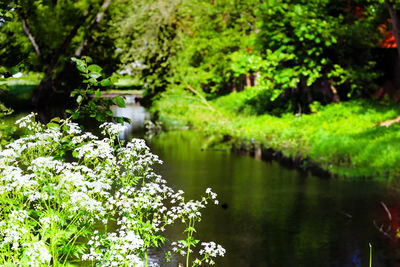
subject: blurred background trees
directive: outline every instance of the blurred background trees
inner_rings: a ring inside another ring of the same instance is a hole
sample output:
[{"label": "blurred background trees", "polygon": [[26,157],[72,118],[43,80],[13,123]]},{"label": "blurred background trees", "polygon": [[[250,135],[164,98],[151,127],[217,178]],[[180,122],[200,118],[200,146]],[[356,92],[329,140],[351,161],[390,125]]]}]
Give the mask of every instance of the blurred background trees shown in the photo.
[{"label": "blurred background trees", "polygon": [[[398,1],[368,0],[248,0],[147,0],[109,0],[99,1],[91,0],[67,1],[47,0],[36,1],[15,0],[1,2],[2,15],[0,30],[1,71],[6,77],[12,68],[43,73],[43,79],[35,90],[32,99],[34,107],[43,107],[59,97],[56,93],[62,92],[66,95],[78,85],[80,79],[70,58],[74,57],[89,56],[109,74],[119,72],[133,76],[143,84],[144,94],[143,102],[150,104],[153,97],[166,90],[185,90],[194,91],[209,99],[233,92],[241,92],[236,96],[242,98],[241,105],[250,106],[255,113],[310,112],[310,104],[317,101],[323,104],[345,100],[351,97],[370,97],[388,80],[393,80],[390,85],[396,90],[400,85],[395,76],[397,61],[393,61],[393,52],[396,48]],[[395,43],[390,46],[381,44],[392,37]],[[393,28],[395,34],[387,37]],[[238,112],[244,107],[237,105]],[[388,68],[388,60],[392,67]]]}]

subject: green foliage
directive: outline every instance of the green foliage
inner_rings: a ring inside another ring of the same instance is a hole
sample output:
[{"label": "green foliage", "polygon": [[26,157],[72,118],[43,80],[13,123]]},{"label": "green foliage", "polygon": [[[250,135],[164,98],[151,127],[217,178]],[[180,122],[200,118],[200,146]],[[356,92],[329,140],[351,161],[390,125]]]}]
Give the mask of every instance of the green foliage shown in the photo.
[{"label": "green foliage", "polygon": [[154,0],[152,1],[140,1],[135,5],[128,4],[126,16],[121,18],[118,24],[121,28],[118,44],[124,66],[143,79],[145,85],[146,95],[152,97],[157,93],[166,89],[179,86],[183,88],[190,86],[199,91],[203,90],[207,93],[221,93],[231,89],[232,85],[238,78],[233,77],[230,68],[230,54],[239,49],[246,50],[251,48],[250,40],[254,34],[256,19],[254,15],[254,6],[258,5],[261,1],[244,1],[240,0],[230,1],[225,0],[216,2],[203,0],[189,1],[176,1]]},{"label": "green foliage", "polygon": [[259,18],[263,21],[259,31],[258,41],[265,52],[261,54],[267,64],[260,65],[259,70],[261,74],[260,85],[266,93],[270,95],[273,102],[283,92],[298,90],[296,101],[304,105],[301,94],[316,92],[320,89],[320,83],[325,80],[332,84],[340,90],[341,95],[366,94],[372,89],[377,76],[373,69],[374,65],[370,52],[379,38],[377,22],[372,14],[356,19],[351,11],[347,9],[348,2],[344,1],[308,1],[272,0],[262,4],[259,11]]},{"label": "green foliage", "polygon": [[[125,67],[131,68],[132,72],[143,79],[146,89],[146,95],[151,97],[164,89],[175,90],[177,86],[184,90],[191,87],[210,99],[232,91],[248,90],[245,105],[259,113],[269,112],[275,114],[290,111],[310,111],[309,104],[316,100],[324,104],[332,100],[332,95],[337,93],[343,99],[353,96],[368,95],[375,89],[375,81],[378,76],[371,50],[379,43],[380,36],[378,25],[387,21],[382,15],[383,3],[355,1],[350,4],[346,0],[334,1],[330,0],[316,1],[289,0],[251,1],[232,0],[214,1],[199,0],[195,1],[174,1],[168,8],[163,0],[140,2],[136,7],[128,7],[130,16],[122,16],[118,24],[122,29],[118,44]],[[364,12],[363,16],[356,16],[352,7],[361,7]],[[254,80],[252,85],[246,88],[246,80],[249,76]],[[140,22],[144,20],[149,22],[144,25]],[[335,92],[331,93],[331,84]]]},{"label": "green foliage", "polygon": [[83,57],[83,59],[72,58],[72,61],[76,63],[76,67],[83,77],[84,78],[83,82],[87,86],[84,88],[76,89],[71,92],[71,96],[76,98],[78,106],[75,111],[67,110],[67,112],[71,114],[72,118],[76,120],[85,116],[90,116],[100,122],[103,122],[114,118],[118,122],[123,122],[125,120],[129,121],[128,119],[120,117],[113,117],[113,113],[110,109],[111,105],[115,104],[119,107],[125,107],[125,100],[123,96],[107,97],[102,97],[102,89],[112,85],[116,81],[118,80],[118,76],[112,76],[104,79],[103,68],[95,64],[90,64],[93,60],[89,57]]},{"label": "green foliage", "polygon": [[115,24],[118,29],[114,34],[114,38],[116,39],[117,53],[123,63],[121,67],[124,71],[140,77],[141,83],[145,88],[144,99],[148,100],[161,91],[165,90],[169,73],[169,56],[175,52],[175,38],[179,29],[180,18],[185,15],[180,7],[183,1],[179,0],[144,0],[136,1],[134,6],[129,0],[119,0],[120,12],[116,18]]},{"label": "green foliage", "polygon": [[[244,1],[239,0],[235,1],[219,1],[215,2],[205,1],[198,1],[195,5],[187,7],[192,9],[190,20],[186,21],[187,29],[182,33],[181,40],[181,45],[183,49],[179,50],[176,55],[172,60],[173,77],[174,87],[181,85],[184,87],[189,85],[198,90],[202,90],[207,93],[218,94],[229,92],[239,83],[240,79],[239,74],[244,73],[235,73],[235,62],[231,64],[232,60],[236,53],[241,53],[246,55],[250,50],[254,49],[254,43],[255,33],[257,29],[257,18],[254,11],[261,1]],[[239,63],[242,67],[248,65],[247,58],[244,61]]]},{"label": "green foliage", "polygon": [[[190,1],[186,0],[139,0],[133,6],[130,0],[113,1],[101,21],[97,20],[103,1],[83,0],[73,2],[59,1],[31,1],[21,0],[8,2],[1,7],[12,15],[7,15],[8,21],[0,25],[0,38],[4,45],[0,48],[4,55],[0,61],[1,66],[13,67],[21,61],[28,68],[42,71],[54,68],[54,72],[49,76],[67,79],[62,74],[71,73],[64,68],[70,57],[79,53],[85,48],[85,54],[91,57],[104,68],[105,73],[111,73],[118,66],[122,70],[133,75],[145,89],[144,98],[149,99],[167,89],[178,87],[186,90],[189,86],[210,99],[222,94],[243,90],[246,86],[246,78],[253,77],[253,83],[247,90],[251,90],[248,105],[262,102],[257,108],[257,113],[270,112],[275,113],[298,110],[309,111],[308,105],[314,101],[326,103],[323,83],[333,84],[342,98],[370,93],[377,75],[371,51],[377,45],[380,37],[378,26],[387,20],[383,13],[385,7],[383,1],[314,0],[310,1],[296,0],[221,0],[217,1],[201,0]],[[24,20],[42,53],[35,53],[33,42],[21,25]],[[353,7],[360,7],[364,12],[362,16],[355,15]],[[62,45],[69,40],[69,46]],[[60,58],[56,56],[62,50]],[[102,85],[108,85],[106,79]]]},{"label": "green foliage", "polygon": [[[76,79],[73,69],[69,63],[71,57],[85,55],[90,56],[103,66],[107,74],[115,71],[119,62],[114,53],[115,47],[112,35],[114,31],[112,19],[118,9],[116,1],[112,1],[110,7],[104,11],[103,5],[106,1],[89,0],[69,1],[33,1],[20,0],[16,1],[7,1],[6,6],[13,17],[0,24],[0,53],[3,55],[0,60],[0,66],[10,68],[24,64],[24,69],[45,73],[44,79],[48,80],[57,79],[62,82],[64,90],[70,90]],[[58,84],[53,89],[62,90]]]}]

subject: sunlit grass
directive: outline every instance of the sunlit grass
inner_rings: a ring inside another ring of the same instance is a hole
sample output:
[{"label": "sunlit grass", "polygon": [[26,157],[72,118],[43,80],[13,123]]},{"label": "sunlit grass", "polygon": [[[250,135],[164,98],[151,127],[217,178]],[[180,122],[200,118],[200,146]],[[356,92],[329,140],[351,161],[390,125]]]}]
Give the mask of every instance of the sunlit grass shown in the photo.
[{"label": "sunlit grass", "polygon": [[[322,107],[318,112],[299,116],[295,114],[286,114],[280,117],[272,116],[267,114],[257,115],[251,112],[239,112],[235,104],[239,104],[242,100],[235,94],[215,100],[211,104],[217,111],[210,110],[198,99],[183,91],[175,92],[166,92],[155,105],[154,110],[160,111],[160,118],[167,127],[182,126],[187,125],[204,131],[210,134],[231,136],[233,141],[248,142],[253,138],[257,142],[281,152],[287,157],[293,158],[300,157],[319,164],[323,168],[335,174],[358,177],[392,178],[400,176],[400,146],[400,125],[394,124],[389,127],[379,126],[380,122],[394,118],[400,115],[400,105],[392,104],[382,105],[372,101],[360,99]],[[235,98],[233,102],[226,100]]]}]

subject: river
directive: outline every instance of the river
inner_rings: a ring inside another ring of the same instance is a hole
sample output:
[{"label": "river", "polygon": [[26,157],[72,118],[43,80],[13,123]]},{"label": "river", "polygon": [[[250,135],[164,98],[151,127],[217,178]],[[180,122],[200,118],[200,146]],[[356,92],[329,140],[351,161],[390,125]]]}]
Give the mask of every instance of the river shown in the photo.
[{"label": "river", "polygon": [[[382,200],[393,213],[399,209],[399,195],[385,183],[366,180],[353,180],[349,179],[316,177],[309,174],[286,168],[275,162],[266,162],[224,151],[199,149],[203,146],[205,140],[201,133],[190,131],[177,131],[163,133],[148,141],[153,153],[158,154],[165,163],[155,168],[172,186],[185,190],[187,198],[199,198],[208,186],[219,194],[220,206],[211,206],[204,212],[202,221],[197,228],[199,238],[206,241],[214,240],[224,246],[228,252],[225,257],[217,260],[216,266],[244,267],[249,266],[341,266],[368,266],[369,256],[369,243],[372,243],[372,252],[373,266],[399,266],[398,252],[400,248],[396,248],[395,243],[378,231],[375,225],[388,227],[390,223],[381,203]],[[397,223],[397,216],[393,216],[393,224]]]}]

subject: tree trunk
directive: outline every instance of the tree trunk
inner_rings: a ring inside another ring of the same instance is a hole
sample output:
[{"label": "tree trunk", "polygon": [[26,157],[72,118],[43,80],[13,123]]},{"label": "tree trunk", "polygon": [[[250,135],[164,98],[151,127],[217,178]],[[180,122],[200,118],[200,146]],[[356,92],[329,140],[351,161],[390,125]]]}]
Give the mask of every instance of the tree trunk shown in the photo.
[{"label": "tree trunk", "polygon": [[338,103],[340,102],[340,98],[338,93],[332,81],[330,81],[330,88],[332,92],[333,96],[333,102]]},{"label": "tree trunk", "polygon": [[40,56],[40,50],[39,46],[36,41],[27,23],[25,14],[24,14],[22,10],[19,6],[19,2],[16,0],[14,0],[14,3],[16,7],[16,11],[21,20],[23,28],[23,29],[25,33],[29,39],[37,55]]},{"label": "tree trunk", "polygon": [[90,16],[90,12],[93,7],[89,7],[84,13],[80,19],[75,25],[66,37],[63,43],[58,47],[50,61],[48,68],[46,69],[44,77],[38,87],[35,89],[32,100],[32,104],[35,110],[44,109],[49,103],[49,97],[55,92],[57,87],[55,83],[54,77],[54,71],[61,57],[66,51],[71,42],[78,32],[78,31],[85,23]]},{"label": "tree trunk", "polygon": [[400,60],[400,20],[399,15],[397,11],[389,0],[385,0],[385,3],[388,10],[389,14],[391,18],[392,26],[392,32],[396,42],[398,55],[398,56]]},{"label": "tree trunk", "polygon": [[[94,18],[88,30],[88,35],[102,20],[106,10],[113,0],[105,0],[95,16],[90,16],[92,7],[85,11],[85,12],[66,38],[61,46],[56,50],[45,73],[45,75],[40,84],[35,90],[32,100],[33,107],[36,109],[45,109],[52,99],[52,95],[56,92],[57,88],[64,87],[69,83],[74,86],[71,82],[75,79],[73,75],[75,67],[70,61],[65,64],[62,70],[56,78],[54,78],[54,71],[60,58],[64,54],[71,42],[78,32],[78,31],[90,18]],[[72,56],[79,57],[83,54],[87,47],[87,38],[85,38]]]}]

